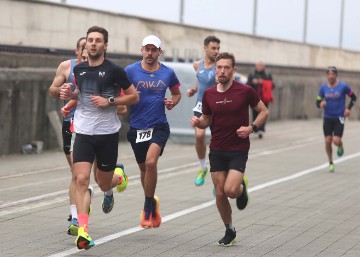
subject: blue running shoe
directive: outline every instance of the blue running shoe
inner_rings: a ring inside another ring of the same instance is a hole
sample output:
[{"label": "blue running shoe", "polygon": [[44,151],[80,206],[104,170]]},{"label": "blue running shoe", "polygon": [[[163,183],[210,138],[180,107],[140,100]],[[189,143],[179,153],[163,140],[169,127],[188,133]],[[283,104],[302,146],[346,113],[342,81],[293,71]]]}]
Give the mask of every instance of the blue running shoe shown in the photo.
[{"label": "blue running shoe", "polygon": [[113,195],[109,196],[108,196],[104,194],[104,198],[102,204],[102,209],[104,213],[110,213],[113,208],[114,203],[114,199]]},{"label": "blue running shoe", "polygon": [[198,172],[197,176],[195,180],[195,185],[198,186],[202,186],[205,182],[205,178],[207,174],[208,170],[207,168],[203,169],[200,169]]},{"label": "blue running shoe", "polygon": [[343,144],[337,148],[337,156],[340,157],[344,154],[344,149]]}]

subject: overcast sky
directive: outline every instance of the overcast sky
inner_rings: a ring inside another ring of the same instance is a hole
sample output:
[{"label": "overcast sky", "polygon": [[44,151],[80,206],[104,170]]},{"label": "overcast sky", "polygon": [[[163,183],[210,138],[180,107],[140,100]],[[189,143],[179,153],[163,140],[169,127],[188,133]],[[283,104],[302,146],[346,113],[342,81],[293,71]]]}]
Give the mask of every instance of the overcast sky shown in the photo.
[{"label": "overcast sky", "polygon": [[[184,13],[182,20],[184,24],[205,27],[250,34],[254,33],[259,36],[303,42],[305,37],[305,43],[334,47],[350,50],[360,51],[360,1],[355,0],[235,0],[184,0]],[[180,22],[180,6],[181,0],[154,0],[150,1],[138,0],[65,0],[66,4],[120,13],[173,22]],[[254,5],[257,1],[256,26],[254,30]],[[343,2],[344,4],[343,26],[341,30],[341,8]],[[305,20],[305,5],[307,1],[307,24]],[[44,0],[57,3],[64,2],[64,0]],[[342,29],[342,41],[340,34]],[[305,34],[305,23],[307,25]]]}]

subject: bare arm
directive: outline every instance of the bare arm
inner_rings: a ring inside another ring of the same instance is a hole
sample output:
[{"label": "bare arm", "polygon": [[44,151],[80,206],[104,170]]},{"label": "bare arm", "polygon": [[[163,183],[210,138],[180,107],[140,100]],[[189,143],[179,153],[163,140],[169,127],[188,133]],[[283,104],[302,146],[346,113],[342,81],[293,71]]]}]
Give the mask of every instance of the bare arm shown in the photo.
[{"label": "bare arm", "polygon": [[[255,120],[252,124],[256,126],[256,127],[260,127],[264,124],[267,119],[269,115],[269,111],[268,110],[262,101],[260,100],[256,106],[254,108],[259,114]],[[245,138],[249,136],[253,131],[253,127],[250,125],[248,126],[241,126],[237,131],[238,136],[242,138]]]},{"label": "bare arm", "polygon": [[171,99],[167,99],[167,98],[164,99],[164,103],[167,109],[170,110],[174,108],[179,102],[181,98],[181,93],[179,87],[175,89],[170,89],[171,93]]},{"label": "bare arm", "polygon": [[202,114],[202,115],[199,119],[197,116],[193,116],[190,122],[190,123],[192,127],[196,127],[202,129],[204,129],[211,125],[212,120],[212,116],[210,115],[206,115]]},{"label": "bare arm", "polygon": [[71,61],[69,60],[63,62],[58,66],[55,77],[50,87],[49,88],[49,95],[54,98],[59,97],[60,93],[60,87],[66,82],[67,78],[68,75],[70,71]]},{"label": "bare arm", "polygon": [[[186,95],[189,97],[192,97],[196,92],[197,94],[198,88],[198,81],[197,79],[194,87],[195,88],[191,88],[186,91]],[[193,63],[193,67],[196,73],[197,73],[200,65],[200,61],[197,61]]]},{"label": "bare arm", "polygon": [[[135,104],[139,101],[139,97],[138,93],[133,85],[131,85],[128,89],[124,90],[125,95],[123,96],[114,97],[115,101],[113,105],[117,106],[120,105],[130,105]],[[105,107],[110,105],[108,98],[107,98],[100,96],[91,96],[91,101],[94,106],[99,108],[100,107]]]}]

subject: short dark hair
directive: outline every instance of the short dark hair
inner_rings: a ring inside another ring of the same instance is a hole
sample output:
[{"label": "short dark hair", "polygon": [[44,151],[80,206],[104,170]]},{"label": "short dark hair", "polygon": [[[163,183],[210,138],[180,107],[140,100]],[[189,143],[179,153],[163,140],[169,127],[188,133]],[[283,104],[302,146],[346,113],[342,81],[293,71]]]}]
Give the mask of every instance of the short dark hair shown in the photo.
[{"label": "short dark hair", "polygon": [[82,37],[78,39],[76,45],[76,49],[81,49],[79,48],[84,46],[80,46],[81,39],[82,40],[84,40],[85,39],[86,41],[86,37]]},{"label": "short dark hair", "polygon": [[105,45],[107,42],[108,44],[108,31],[104,28],[97,26],[92,26],[94,27],[90,27],[87,32],[87,38],[89,34],[93,32],[99,32],[99,33],[103,34],[104,38]]},{"label": "short dark hair", "polygon": [[221,54],[220,52],[216,58],[216,62],[220,60],[221,59],[230,59],[232,62],[232,67],[235,67],[235,58],[233,54],[231,53],[226,52],[222,52]]},{"label": "short dark hair", "polygon": [[210,45],[208,44],[211,42],[215,42],[219,44],[220,44],[220,39],[214,36],[209,36],[205,38],[204,41],[204,46]]}]

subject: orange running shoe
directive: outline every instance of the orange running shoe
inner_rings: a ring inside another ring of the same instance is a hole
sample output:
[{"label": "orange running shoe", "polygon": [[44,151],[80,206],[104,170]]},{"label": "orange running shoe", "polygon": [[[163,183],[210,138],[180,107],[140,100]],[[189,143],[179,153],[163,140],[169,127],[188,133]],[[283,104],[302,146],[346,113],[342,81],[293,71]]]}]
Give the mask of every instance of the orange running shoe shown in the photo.
[{"label": "orange running shoe", "polygon": [[140,221],[141,219],[140,225],[141,227],[146,228],[153,228],[152,216],[150,213],[149,219],[146,220],[145,217],[145,212],[146,211],[142,210],[140,216]]},{"label": "orange running shoe", "polygon": [[160,205],[159,198],[156,196],[154,196],[155,203],[156,205],[153,212],[155,212],[155,215],[152,215],[152,219],[151,219],[153,224],[153,228],[154,226],[155,228],[160,226],[162,222],[161,213],[160,215],[159,206]]}]

